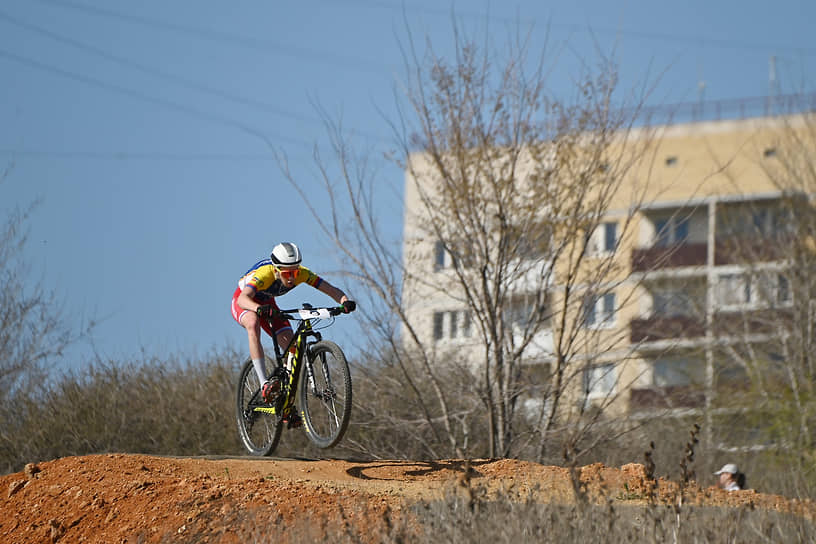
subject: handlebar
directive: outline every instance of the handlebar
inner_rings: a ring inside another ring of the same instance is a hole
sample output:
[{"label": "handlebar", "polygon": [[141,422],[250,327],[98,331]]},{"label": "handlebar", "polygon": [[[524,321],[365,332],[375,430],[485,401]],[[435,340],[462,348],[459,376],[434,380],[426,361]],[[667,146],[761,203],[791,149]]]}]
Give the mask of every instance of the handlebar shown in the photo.
[{"label": "handlebar", "polygon": [[285,319],[295,319],[299,320],[316,319],[325,319],[345,313],[344,306],[324,307],[312,307],[309,303],[304,303],[302,308],[288,309],[280,310],[281,317]]}]

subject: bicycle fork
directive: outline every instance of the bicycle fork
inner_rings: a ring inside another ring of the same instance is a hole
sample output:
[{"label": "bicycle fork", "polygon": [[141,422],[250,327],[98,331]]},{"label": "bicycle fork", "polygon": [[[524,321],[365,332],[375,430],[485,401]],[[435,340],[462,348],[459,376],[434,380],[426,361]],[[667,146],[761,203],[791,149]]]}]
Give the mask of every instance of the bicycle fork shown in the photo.
[{"label": "bicycle fork", "polygon": [[[335,393],[327,363],[325,353],[321,353],[318,357],[307,361],[306,368],[306,373],[311,394],[322,401],[327,403],[335,399]],[[319,363],[325,380],[324,388],[321,392],[318,388],[314,367],[314,363]]]}]

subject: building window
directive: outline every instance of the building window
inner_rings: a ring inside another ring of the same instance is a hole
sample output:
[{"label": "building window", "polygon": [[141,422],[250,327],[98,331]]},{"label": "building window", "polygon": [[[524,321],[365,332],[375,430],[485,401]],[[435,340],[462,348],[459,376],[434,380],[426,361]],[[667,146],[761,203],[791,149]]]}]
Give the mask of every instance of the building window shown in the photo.
[{"label": "building window", "polygon": [[770,212],[766,209],[761,209],[752,212],[752,221],[754,229],[754,232],[766,235],[770,229],[769,222]]},{"label": "building window", "polygon": [[455,310],[453,311],[441,311],[433,313],[433,328],[434,340],[439,341],[444,339],[467,338],[472,336],[472,322],[470,310]]},{"label": "building window", "polygon": [[615,386],[617,380],[614,363],[609,363],[590,367],[584,370],[583,375],[583,390],[587,398],[592,398],[605,397],[614,392]]},{"label": "building window", "polygon": [[444,322],[444,312],[435,312],[433,316],[433,321],[434,339],[439,340],[443,338],[444,330],[443,332]]},{"label": "building window", "polygon": [[718,277],[717,286],[717,301],[719,305],[726,306],[736,306],[748,304],[752,302],[752,296],[751,283],[745,274],[725,274]]},{"label": "building window", "polygon": [[690,295],[687,291],[681,288],[665,288],[653,293],[653,314],[660,317],[689,316],[693,314],[693,306]]},{"label": "building window", "polygon": [[609,327],[614,325],[616,308],[615,307],[616,302],[614,293],[608,293],[601,295],[594,295],[587,298],[584,304],[584,322],[587,327]]},{"label": "building window", "polygon": [[763,207],[742,207],[734,208],[718,217],[718,237],[723,238],[730,236],[772,238],[792,234],[791,230],[795,222],[787,211],[767,205]]},{"label": "building window", "polygon": [[589,242],[589,255],[598,255],[608,253],[613,253],[617,248],[618,241],[617,222],[604,222],[597,226],[590,237]]},{"label": "building window", "polygon": [[607,222],[603,224],[604,239],[604,243],[603,250],[606,252],[612,252],[616,250],[617,244],[617,223],[613,222]]},{"label": "building window", "polygon": [[702,360],[682,357],[663,357],[657,359],[654,364],[653,375],[653,381],[655,386],[660,387],[670,387],[675,386],[698,385],[703,383],[705,374],[705,369]]},{"label": "building window", "polygon": [[777,277],[778,284],[776,302],[779,304],[783,304],[791,302],[791,294],[789,282],[787,278],[784,275],[780,274]]},{"label": "building window", "polygon": [[761,307],[788,304],[791,300],[791,292],[788,279],[783,275],[776,272],[763,272],[752,276],[745,274],[726,274],[719,276],[717,283],[717,303],[722,306],[742,306]]},{"label": "building window", "polygon": [[548,319],[548,311],[547,307],[534,300],[519,299],[511,301],[504,312],[503,316],[507,327],[516,332],[526,331],[530,332],[538,330],[545,326],[545,324]]},{"label": "building window", "polygon": [[758,234],[764,237],[771,238],[790,233],[793,224],[793,221],[785,211],[777,209],[760,209],[752,212],[752,217],[753,229],[750,233],[752,236]]},{"label": "building window", "polygon": [[436,241],[434,248],[434,270],[438,271],[452,266],[452,258],[450,254],[446,249],[444,243],[441,241]]},{"label": "building window", "polygon": [[752,287],[755,291],[754,298],[754,303],[770,306],[780,306],[785,305],[791,302],[791,293],[788,279],[782,274],[775,272],[763,272],[754,277]]},{"label": "building window", "polygon": [[677,217],[673,216],[668,218],[662,219],[655,222],[656,234],[655,246],[661,247],[665,247],[686,242],[689,236],[689,221],[687,217]]}]

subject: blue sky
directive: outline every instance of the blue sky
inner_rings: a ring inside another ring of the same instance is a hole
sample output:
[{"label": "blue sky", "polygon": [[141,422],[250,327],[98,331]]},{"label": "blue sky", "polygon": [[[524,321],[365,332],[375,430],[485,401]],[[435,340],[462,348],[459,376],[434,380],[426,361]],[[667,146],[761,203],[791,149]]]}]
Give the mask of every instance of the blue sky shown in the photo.
[{"label": "blue sky", "polygon": [[[94,350],[112,358],[138,353],[204,353],[217,346],[245,347],[245,335],[229,314],[229,300],[238,276],[280,240],[296,241],[305,253],[305,264],[357,297],[362,295],[335,273],[343,267],[273,160],[272,148],[286,152],[299,183],[319,210],[327,207],[311,157],[312,145],[325,146],[326,139],[316,102],[355,133],[354,144],[376,153],[390,148],[391,134],[383,116],[394,118],[394,90],[404,74],[399,42],[406,43],[406,24],[416,38],[428,37],[439,54],[451,50],[451,13],[468,28],[501,42],[515,22],[532,29],[533,48],[542,48],[548,27],[550,50],[560,52],[550,81],[554,92],[568,94],[580,58],[592,59],[595,44],[607,53],[615,49],[624,89],[663,73],[649,103],[688,102],[700,99],[700,81],[707,101],[768,95],[770,58],[774,57],[779,88],[814,90],[816,3],[811,1],[617,2],[596,1],[548,2],[538,1],[334,0],[295,2],[245,1],[3,0],[0,4],[0,168],[12,169],[0,186],[0,213],[42,198],[30,222],[30,241],[26,251],[32,280],[41,280],[63,300],[69,322],[99,319],[94,339],[75,348],[66,364],[81,366]],[[401,201],[392,197],[383,202],[383,226],[396,243],[400,235]],[[303,286],[286,297],[284,303],[329,301]],[[402,172],[383,162],[383,184],[402,184]]]}]

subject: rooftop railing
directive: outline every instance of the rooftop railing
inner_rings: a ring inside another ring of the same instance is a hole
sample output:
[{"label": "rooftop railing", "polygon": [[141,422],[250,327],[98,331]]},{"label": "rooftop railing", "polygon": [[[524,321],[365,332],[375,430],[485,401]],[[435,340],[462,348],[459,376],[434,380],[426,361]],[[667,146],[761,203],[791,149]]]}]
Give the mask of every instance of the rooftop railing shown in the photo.
[{"label": "rooftop railing", "polygon": [[695,101],[644,107],[635,112],[639,123],[651,125],[660,124],[672,124],[689,122],[712,121],[731,119],[745,119],[755,117],[764,117],[795,114],[816,111],[816,93],[803,93],[801,94],[783,94],[772,96],[760,96],[731,99]]}]

